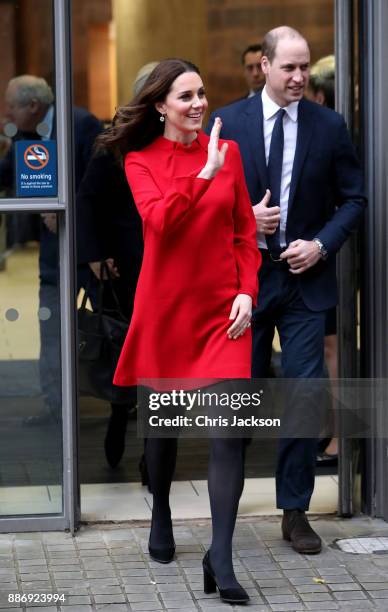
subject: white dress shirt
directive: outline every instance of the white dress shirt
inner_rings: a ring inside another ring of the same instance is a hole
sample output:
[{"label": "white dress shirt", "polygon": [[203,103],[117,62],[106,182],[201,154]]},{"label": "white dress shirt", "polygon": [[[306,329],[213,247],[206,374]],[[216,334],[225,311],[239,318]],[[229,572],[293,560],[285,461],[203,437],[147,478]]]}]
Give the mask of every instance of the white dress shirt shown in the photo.
[{"label": "white dress shirt", "polygon": [[46,133],[42,134],[41,133],[41,138],[44,142],[44,140],[49,140],[51,137],[53,130],[54,110],[54,106],[50,105],[47,111],[45,116],[42,121],[41,124],[45,124],[46,127],[47,125],[47,129]]},{"label": "white dress shirt", "polygon": [[[283,161],[280,194],[280,202],[275,204],[280,205],[280,246],[286,247],[286,238],[285,236],[288,210],[288,205],[292,172],[295,154],[297,137],[298,117],[298,107],[299,101],[295,101],[284,107],[285,113],[283,119],[284,140]],[[263,128],[266,162],[268,165],[270,146],[273,128],[276,120],[276,114],[281,107],[270,98],[265,87],[262,92],[263,116]],[[265,236],[262,232],[258,232],[258,244],[260,248],[267,249],[267,245],[265,240]]]}]

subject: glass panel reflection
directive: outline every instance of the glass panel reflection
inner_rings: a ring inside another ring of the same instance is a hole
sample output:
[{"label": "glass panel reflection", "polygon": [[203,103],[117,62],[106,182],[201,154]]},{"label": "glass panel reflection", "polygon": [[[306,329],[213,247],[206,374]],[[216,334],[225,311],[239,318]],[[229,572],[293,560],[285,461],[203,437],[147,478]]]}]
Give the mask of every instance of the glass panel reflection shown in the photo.
[{"label": "glass panel reflection", "polygon": [[[47,177],[51,174],[54,180],[56,175],[56,147],[49,143],[56,140],[55,117],[55,93],[53,89],[53,76],[54,72],[52,0],[39,0],[39,11],[36,0],[23,0],[23,2],[0,2],[0,45],[3,51],[0,72],[0,197],[14,197],[17,193],[20,197],[49,196],[56,196],[56,181],[52,186]],[[27,142],[38,148],[36,153],[31,148],[29,164],[24,163],[25,146]],[[50,152],[43,158],[45,148]],[[23,178],[22,173],[27,174],[27,178]],[[44,177],[39,175],[44,171]],[[35,239],[33,234],[29,239]],[[16,153],[17,146],[20,151]],[[23,179],[26,184],[22,186]]]},{"label": "glass panel reflection", "polygon": [[[1,214],[0,219],[0,347],[0,516],[55,514],[62,512],[62,435],[59,288],[57,273],[47,267],[47,249],[51,247],[50,257],[58,271],[57,241],[50,238],[50,230],[46,232],[46,244],[29,241],[25,242],[23,247],[15,245],[7,248],[8,235],[12,228],[15,215]],[[33,221],[43,225],[44,219],[39,217]],[[57,222],[54,216],[51,220],[52,226]]]}]

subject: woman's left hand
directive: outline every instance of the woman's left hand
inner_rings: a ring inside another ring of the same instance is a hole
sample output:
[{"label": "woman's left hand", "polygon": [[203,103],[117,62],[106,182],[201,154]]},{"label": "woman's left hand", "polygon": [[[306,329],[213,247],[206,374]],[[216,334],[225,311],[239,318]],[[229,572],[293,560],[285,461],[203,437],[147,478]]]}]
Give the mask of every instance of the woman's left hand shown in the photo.
[{"label": "woman's left hand", "polygon": [[246,294],[239,294],[234,300],[230,314],[229,319],[234,321],[232,325],[228,328],[227,333],[229,339],[235,339],[244,334],[251,324],[252,308],[252,298]]}]

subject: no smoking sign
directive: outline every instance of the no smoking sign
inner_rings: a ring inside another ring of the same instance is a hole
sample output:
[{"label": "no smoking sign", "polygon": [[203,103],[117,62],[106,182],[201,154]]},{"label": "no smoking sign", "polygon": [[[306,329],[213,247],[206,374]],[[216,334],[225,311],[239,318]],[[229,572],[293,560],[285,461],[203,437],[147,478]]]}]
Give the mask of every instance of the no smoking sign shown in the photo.
[{"label": "no smoking sign", "polygon": [[15,142],[16,184],[16,195],[20,197],[57,196],[57,171],[56,148],[56,142],[51,140],[43,141],[24,141],[23,140]]}]

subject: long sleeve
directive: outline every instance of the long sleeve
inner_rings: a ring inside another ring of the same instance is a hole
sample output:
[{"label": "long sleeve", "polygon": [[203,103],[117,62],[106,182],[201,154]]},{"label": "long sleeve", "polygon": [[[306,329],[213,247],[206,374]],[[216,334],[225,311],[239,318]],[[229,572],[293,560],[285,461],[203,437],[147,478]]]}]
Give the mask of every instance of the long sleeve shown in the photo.
[{"label": "long sleeve", "polygon": [[112,255],[107,248],[108,229],[110,225],[108,216],[111,211],[111,206],[106,211],[106,205],[112,197],[115,183],[112,179],[109,164],[114,163],[108,155],[102,154],[91,157],[76,195],[77,230],[78,263],[85,263],[102,260]]},{"label": "long sleeve", "polygon": [[230,149],[227,154],[233,154],[233,162],[236,172],[234,219],[234,250],[239,279],[239,293],[244,293],[251,296],[254,304],[256,304],[258,291],[258,273],[261,263],[261,255],[256,242],[256,223],[246,185],[240,153],[237,144],[233,143],[229,143]]},{"label": "long sleeve", "polygon": [[344,120],[341,118],[336,137],[334,141],[336,145],[333,160],[333,172],[334,198],[337,208],[333,216],[316,236],[321,239],[329,254],[336,254],[349,236],[358,227],[367,203],[364,191],[362,172]]},{"label": "long sleeve", "polygon": [[185,216],[197,203],[207,190],[212,181],[207,179],[197,178],[198,170],[186,176],[171,177],[170,187],[163,194],[153,178],[149,169],[139,153],[132,152],[125,157],[125,171],[136,205],[144,223],[145,229],[149,226],[155,231],[159,233],[169,232],[176,228]]},{"label": "long sleeve", "polygon": [[74,137],[75,165],[75,188],[77,193],[80,184],[93,153],[94,144],[97,137],[102,132],[102,126],[100,121],[93,115],[84,109],[80,108],[74,108]]}]

